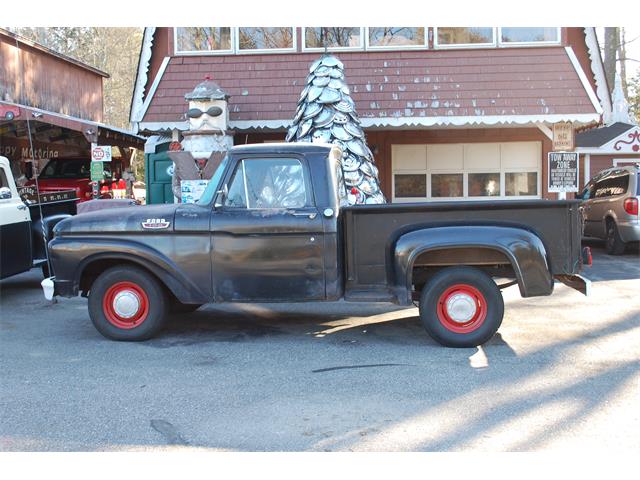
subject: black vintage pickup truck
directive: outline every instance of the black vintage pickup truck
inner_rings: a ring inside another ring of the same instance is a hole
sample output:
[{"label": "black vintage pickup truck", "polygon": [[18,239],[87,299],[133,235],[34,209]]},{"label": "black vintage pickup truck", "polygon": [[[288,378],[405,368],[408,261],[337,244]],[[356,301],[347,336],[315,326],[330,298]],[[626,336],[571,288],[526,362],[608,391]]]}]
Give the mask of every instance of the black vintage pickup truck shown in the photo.
[{"label": "black vintage pickup truck", "polygon": [[54,293],[63,296],[88,295],[89,313],[96,328],[106,337],[117,340],[145,340],[157,333],[169,311],[191,311],[208,302],[289,302],[332,301],[389,302],[401,305],[420,304],[420,316],[428,333],[443,345],[457,347],[477,346],[489,340],[500,327],[504,307],[500,288],[517,283],[523,297],[551,295],[555,278],[584,290],[589,283],[577,275],[583,264],[580,243],[582,230],[577,201],[454,202],[340,207],[336,175],[341,153],[337,146],[295,143],[233,146],[198,203],[127,208],[80,215],[59,223],[49,244],[54,273]]}]

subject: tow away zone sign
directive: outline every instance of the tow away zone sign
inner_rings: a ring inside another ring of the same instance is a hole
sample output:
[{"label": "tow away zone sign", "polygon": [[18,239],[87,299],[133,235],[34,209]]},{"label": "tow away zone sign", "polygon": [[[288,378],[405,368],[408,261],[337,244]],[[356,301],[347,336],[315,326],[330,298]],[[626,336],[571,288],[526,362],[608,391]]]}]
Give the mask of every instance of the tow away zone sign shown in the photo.
[{"label": "tow away zone sign", "polygon": [[578,192],[578,152],[548,152],[548,169],[549,173],[548,182],[548,192]]}]

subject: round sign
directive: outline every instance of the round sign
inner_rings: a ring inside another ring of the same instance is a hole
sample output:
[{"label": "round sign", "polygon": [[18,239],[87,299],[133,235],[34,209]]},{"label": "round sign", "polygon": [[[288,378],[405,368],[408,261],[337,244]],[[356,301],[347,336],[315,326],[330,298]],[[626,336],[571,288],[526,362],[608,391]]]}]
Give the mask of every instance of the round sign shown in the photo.
[{"label": "round sign", "polygon": [[172,177],[174,173],[175,167],[174,163],[173,165],[172,163],[166,170],[167,175]]}]

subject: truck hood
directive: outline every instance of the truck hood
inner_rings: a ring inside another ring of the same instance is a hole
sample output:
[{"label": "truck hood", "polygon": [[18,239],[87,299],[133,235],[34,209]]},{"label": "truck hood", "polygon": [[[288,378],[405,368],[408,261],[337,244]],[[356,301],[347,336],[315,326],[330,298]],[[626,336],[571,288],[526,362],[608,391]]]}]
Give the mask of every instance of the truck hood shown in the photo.
[{"label": "truck hood", "polygon": [[162,205],[139,206],[112,208],[80,214],[58,223],[54,230],[56,236],[80,234],[94,234],[132,232],[158,233],[174,231],[175,212],[181,204],[164,204]]}]

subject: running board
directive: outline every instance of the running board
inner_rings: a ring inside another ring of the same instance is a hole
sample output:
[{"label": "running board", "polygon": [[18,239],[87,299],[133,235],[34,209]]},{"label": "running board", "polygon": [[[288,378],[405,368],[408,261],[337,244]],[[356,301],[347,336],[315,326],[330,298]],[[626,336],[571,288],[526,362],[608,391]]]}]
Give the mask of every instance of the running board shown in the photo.
[{"label": "running board", "polygon": [[591,292],[591,281],[585,277],[578,275],[555,275],[554,278],[564,284],[578,291],[586,296],[590,296]]}]

